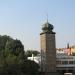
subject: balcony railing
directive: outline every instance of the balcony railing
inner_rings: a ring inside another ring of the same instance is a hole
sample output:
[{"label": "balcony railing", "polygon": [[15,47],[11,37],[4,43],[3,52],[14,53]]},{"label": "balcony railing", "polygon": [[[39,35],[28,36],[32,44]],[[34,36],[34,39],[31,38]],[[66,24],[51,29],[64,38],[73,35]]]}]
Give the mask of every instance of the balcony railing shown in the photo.
[{"label": "balcony railing", "polygon": [[56,67],[71,67],[75,68],[75,64],[60,64],[56,65]]}]

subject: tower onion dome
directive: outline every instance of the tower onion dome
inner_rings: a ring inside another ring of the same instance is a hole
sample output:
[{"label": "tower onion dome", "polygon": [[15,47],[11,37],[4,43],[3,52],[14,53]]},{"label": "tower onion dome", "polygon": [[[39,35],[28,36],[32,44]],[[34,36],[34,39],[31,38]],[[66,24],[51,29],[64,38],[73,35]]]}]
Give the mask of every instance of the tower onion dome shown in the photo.
[{"label": "tower onion dome", "polygon": [[54,28],[53,25],[47,22],[44,24],[43,23],[42,30],[45,32],[52,32],[53,28]]}]

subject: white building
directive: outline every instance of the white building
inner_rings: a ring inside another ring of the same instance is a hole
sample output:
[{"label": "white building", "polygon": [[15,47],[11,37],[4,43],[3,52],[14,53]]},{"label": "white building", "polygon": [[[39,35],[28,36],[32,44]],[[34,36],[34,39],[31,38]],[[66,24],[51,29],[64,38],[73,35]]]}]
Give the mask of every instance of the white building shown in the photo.
[{"label": "white building", "polygon": [[30,60],[34,61],[39,64],[41,63],[41,56],[40,55],[34,56],[32,53],[32,57],[28,57],[28,60]]}]

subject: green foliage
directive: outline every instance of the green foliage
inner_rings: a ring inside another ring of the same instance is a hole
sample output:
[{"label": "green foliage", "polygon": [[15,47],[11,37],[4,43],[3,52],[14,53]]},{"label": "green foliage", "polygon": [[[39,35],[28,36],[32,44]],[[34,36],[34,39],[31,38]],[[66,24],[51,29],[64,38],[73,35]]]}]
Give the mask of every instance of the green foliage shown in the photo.
[{"label": "green foliage", "polygon": [[37,51],[27,50],[26,52],[26,56],[29,57],[33,56],[32,55],[32,53],[35,57],[36,56],[41,53]]},{"label": "green foliage", "polygon": [[75,56],[75,53],[72,53],[72,56]]},{"label": "green foliage", "polygon": [[28,60],[26,61],[25,62],[21,64],[20,69],[21,67],[21,71],[23,74],[30,75],[36,75],[38,72],[39,65],[34,62],[35,61]]},{"label": "green foliage", "polygon": [[[6,56],[7,55],[11,53],[16,56],[20,56],[21,58],[24,57],[25,57],[24,48],[24,47],[20,41],[21,40],[15,40],[11,41],[7,41],[5,48],[6,52]],[[9,53],[8,54],[8,52],[9,52]]]},{"label": "green foliage", "polygon": [[12,38],[8,36],[4,35],[5,36],[0,36],[0,51],[5,49],[6,42],[12,40]]},{"label": "green foliage", "polygon": [[24,48],[24,47],[20,40],[15,40],[8,36],[4,35],[5,36],[0,36],[0,75],[26,75],[24,74],[29,75],[31,75],[32,73],[32,75],[37,73],[38,72],[38,68],[39,68],[38,64],[35,63],[35,62],[27,60],[25,55]]}]

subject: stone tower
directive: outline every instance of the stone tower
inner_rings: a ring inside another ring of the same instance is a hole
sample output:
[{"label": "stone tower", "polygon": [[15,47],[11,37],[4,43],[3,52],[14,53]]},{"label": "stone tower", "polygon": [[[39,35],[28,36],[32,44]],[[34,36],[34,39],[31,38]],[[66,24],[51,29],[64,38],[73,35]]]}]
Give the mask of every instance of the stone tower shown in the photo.
[{"label": "stone tower", "polygon": [[55,38],[55,32],[52,31],[54,27],[53,26],[52,24],[48,23],[48,21],[43,25],[42,30],[43,30],[42,33],[40,33],[41,47],[41,71],[44,72],[48,72],[46,73],[52,72],[56,72],[56,51]]}]

